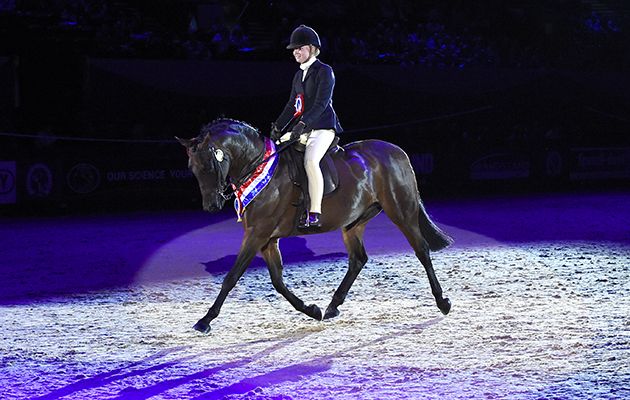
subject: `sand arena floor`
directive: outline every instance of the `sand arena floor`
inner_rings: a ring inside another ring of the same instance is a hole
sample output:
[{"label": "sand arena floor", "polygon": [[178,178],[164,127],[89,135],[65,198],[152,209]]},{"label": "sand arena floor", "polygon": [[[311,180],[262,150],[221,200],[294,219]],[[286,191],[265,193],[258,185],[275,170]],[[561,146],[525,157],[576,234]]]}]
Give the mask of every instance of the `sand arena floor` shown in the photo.
[{"label": "sand arena floor", "polygon": [[[257,258],[227,300],[207,337],[190,328],[212,303],[240,245],[241,228],[230,211],[216,216],[194,211],[25,219],[3,219],[0,229],[4,244],[0,251],[0,398],[7,399],[434,399],[627,399],[630,395],[630,192],[495,197],[425,202],[430,215],[457,241],[451,248],[432,254],[436,273],[454,308],[444,317],[435,306],[424,271],[402,236],[383,214],[367,225],[366,246],[370,259],[354,285],[337,319],[318,323],[293,309],[273,288],[263,262]],[[287,285],[305,301],[325,308],[346,270],[346,258],[339,232],[281,240]]]}]

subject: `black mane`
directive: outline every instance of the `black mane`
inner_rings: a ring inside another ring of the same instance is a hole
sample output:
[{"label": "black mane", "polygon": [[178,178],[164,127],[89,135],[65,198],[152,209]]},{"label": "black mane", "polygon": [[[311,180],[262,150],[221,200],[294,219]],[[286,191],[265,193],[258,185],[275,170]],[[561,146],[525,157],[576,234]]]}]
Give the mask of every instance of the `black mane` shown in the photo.
[{"label": "black mane", "polygon": [[207,124],[202,127],[200,133],[199,138],[202,139],[209,135],[213,135],[221,132],[230,131],[240,134],[254,133],[260,136],[260,131],[256,128],[249,124],[245,122],[234,119],[228,118],[218,118]]}]

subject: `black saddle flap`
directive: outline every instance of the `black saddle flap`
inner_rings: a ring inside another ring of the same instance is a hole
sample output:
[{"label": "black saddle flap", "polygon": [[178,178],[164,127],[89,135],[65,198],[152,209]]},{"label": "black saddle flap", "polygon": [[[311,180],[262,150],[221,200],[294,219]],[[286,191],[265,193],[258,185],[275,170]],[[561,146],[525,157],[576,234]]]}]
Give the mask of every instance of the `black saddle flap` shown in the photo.
[{"label": "black saddle flap", "polygon": [[320,167],[322,171],[324,182],[324,195],[330,194],[337,188],[339,183],[338,172],[331,155],[331,151],[329,150],[322,159],[320,163]]},{"label": "black saddle flap", "polygon": [[[326,153],[320,162],[320,168],[322,172],[324,183],[324,195],[330,194],[337,189],[339,183],[338,172],[334,163],[332,155],[344,149],[338,146],[339,138],[340,137],[336,136],[332,142]],[[290,167],[291,177],[295,184],[301,187],[306,197],[308,197],[308,189],[307,180],[303,164],[304,160],[304,156],[305,146],[298,142],[289,149],[287,156]]]}]

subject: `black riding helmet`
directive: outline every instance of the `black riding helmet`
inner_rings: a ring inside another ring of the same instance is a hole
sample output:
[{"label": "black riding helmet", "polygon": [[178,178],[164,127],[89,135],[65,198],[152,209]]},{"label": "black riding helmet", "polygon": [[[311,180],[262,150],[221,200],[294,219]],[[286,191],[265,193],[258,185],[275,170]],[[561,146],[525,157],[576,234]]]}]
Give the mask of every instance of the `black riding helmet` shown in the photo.
[{"label": "black riding helmet", "polygon": [[320,39],[318,35],[315,30],[307,26],[302,24],[295,29],[292,33],[290,39],[290,44],[285,48],[292,50],[300,47],[306,45],[312,45],[318,48],[321,48],[321,44]]}]

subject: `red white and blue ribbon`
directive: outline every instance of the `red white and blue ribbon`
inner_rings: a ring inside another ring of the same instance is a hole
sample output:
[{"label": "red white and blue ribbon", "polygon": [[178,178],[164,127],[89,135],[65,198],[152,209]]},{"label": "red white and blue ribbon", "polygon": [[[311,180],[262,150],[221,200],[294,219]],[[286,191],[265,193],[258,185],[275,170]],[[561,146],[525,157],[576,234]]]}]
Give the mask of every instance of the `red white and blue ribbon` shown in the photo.
[{"label": "red white and blue ribbon", "polygon": [[274,154],[276,149],[274,142],[265,136],[265,153],[263,159],[268,160],[259,165],[247,181],[238,188],[233,185],[235,196],[234,206],[237,214],[238,222],[242,221],[242,216],[246,208],[257,195],[265,188],[272,178],[278,162],[278,157]]},{"label": "red white and blue ribbon", "polygon": [[294,118],[299,116],[303,114],[304,108],[304,97],[302,93],[298,93],[295,98],[294,107],[295,111],[293,116]]}]

